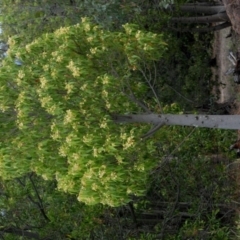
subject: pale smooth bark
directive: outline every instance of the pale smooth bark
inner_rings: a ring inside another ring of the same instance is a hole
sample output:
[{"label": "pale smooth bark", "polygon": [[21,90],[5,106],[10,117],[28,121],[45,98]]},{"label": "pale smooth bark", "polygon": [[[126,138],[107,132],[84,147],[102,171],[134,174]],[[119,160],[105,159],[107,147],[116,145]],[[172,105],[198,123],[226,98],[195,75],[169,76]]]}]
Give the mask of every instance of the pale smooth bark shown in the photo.
[{"label": "pale smooth bark", "polygon": [[132,114],[128,115],[114,115],[113,120],[117,123],[147,123],[159,126],[166,125],[179,125],[186,126],[203,127],[207,128],[228,129],[240,129],[240,115],[204,115],[184,114],[180,115],[168,114]]}]

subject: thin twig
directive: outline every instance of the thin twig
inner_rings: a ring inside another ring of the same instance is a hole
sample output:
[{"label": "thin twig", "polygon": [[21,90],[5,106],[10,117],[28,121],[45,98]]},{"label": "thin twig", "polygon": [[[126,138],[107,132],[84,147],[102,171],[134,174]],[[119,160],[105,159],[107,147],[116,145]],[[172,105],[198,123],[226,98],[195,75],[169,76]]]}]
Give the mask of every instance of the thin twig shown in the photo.
[{"label": "thin twig", "polygon": [[139,69],[139,70],[142,74],[144,78],[148,84],[152,91],[155,97],[160,110],[162,113],[162,109],[161,105],[159,101],[159,99],[154,88],[147,77],[145,73],[142,69]]},{"label": "thin twig", "polygon": [[129,82],[129,79],[127,79],[127,89],[130,93],[130,95],[125,92],[127,91],[122,90],[123,93],[130,99],[138,105],[144,110],[145,110],[146,113],[152,113],[150,109],[142,102],[137,99],[132,90]]},{"label": "thin twig", "polygon": [[166,85],[179,95],[187,101],[192,102],[190,103],[194,103],[195,102],[189,99],[184,96],[171,86],[168,84],[166,84]]},{"label": "thin twig", "polygon": [[151,173],[152,174],[153,174],[160,170],[168,161],[169,163],[169,159],[173,159],[170,157],[173,156],[173,155],[184,143],[193,133],[196,129],[195,126],[190,133],[183,139],[181,143],[177,145],[173,151],[165,157],[164,156],[164,160],[160,163],[160,165],[156,167],[155,168]]},{"label": "thin twig", "polygon": [[[32,173],[28,176],[32,184],[34,190],[38,199],[38,202],[34,200],[31,196],[31,195],[28,194],[27,196],[30,201],[37,206],[45,219],[45,220],[50,221],[45,212],[44,209],[42,202],[42,200],[39,195],[38,191],[32,179],[32,177],[31,179],[33,173]],[[24,187],[27,186],[19,179],[21,178],[18,178],[16,179],[18,183]]]},{"label": "thin twig", "polygon": [[160,123],[155,125],[154,125],[149,131],[140,138],[143,140],[145,140],[150,137],[164,125],[164,123]]},{"label": "thin twig", "polygon": [[50,221],[45,212],[44,207],[42,203],[42,200],[40,196],[33,180],[32,179],[32,173],[29,177],[30,181],[31,181],[32,185],[37,197],[39,202],[37,203],[37,207],[38,206],[40,211],[45,219],[45,220]]},{"label": "thin twig", "polygon": [[137,99],[134,94],[129,95],[124,92],[123,92],[126,96],[138,105],[144,110],[145,110],[146,113],[152,113],[148,107],[142,102]]}]

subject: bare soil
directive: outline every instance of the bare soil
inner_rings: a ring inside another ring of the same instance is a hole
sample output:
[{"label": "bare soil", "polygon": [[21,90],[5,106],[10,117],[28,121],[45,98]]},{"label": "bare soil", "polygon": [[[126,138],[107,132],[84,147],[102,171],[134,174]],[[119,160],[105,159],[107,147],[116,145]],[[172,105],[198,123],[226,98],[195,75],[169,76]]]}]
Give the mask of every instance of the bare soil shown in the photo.
[{"label": "bare soil", "polygon": [[218,102],[220,103],[224,103],[229,101],[232,97],[234,93],[235,85],[233,81],[233,77],[230,75],[225,75],[226,71],[230,68],[232,67],[232,63],[229,61],[227,57],[231,48],[232,42],[231,38],[226,38],[226,37],[229,33],[231,29],[230,27],[224,29],[220,31],[215,32],[214,36],[213,51],[213,58],[216,57],[217,67],[212,69],[214,70],[213,71],[214,79],[218,79],[219,85],[219,89],[214,89],[215,93],[219,92],[219,97]]},{"label": "bare soil", "polygon": [[[231,50],[233,53],[240,52],[240,0],[222,0],[223,3],[226,9],[227,14],[230,20],[232,27],[227,28],[222,30],[215,33],[213,48],[214,48],[213,54],[217,59],[218,70],[213,71],[217,76],[220,84],[222,83],[219,90],[220,92],[219,99],[219,103],[223,103],[235,98],[235,104],[236,108],[232,110],[231,114],[240,114],[240,88],[233,80],[233,76],[226,76],[225,74],[228,69],[232,67],[232,63],[226,58]],[[225,37],[232,31],[232,36],[230,39]],[[237,137],[240,138],[240,135]]]},{"label": "bare soil", "polygon": [[224,5],[228,16],[232,25],[233,30],[237,33],[240,34],[240,4],[240,0],[222,0],[222,2]]},{"label": "bare soil", "polygon": [[[216,57],[217,67],[212,69],[213,71],[213,75],[214,79],[218,79],[219,86],[218,89],[213,89],[215,94],[218,90],[219,96],[218,103],[224,103],[233,101],[234,108],[232,108],[230,114],[240,114],[240,85],[235,83],[232,75],[226,75],[227,70],[233,67],[233,64],[229,61],[228,56],[231,50],[235,55],[240,49],[240,35],[234,31],[231,31],[231,27],[229,27],[217,32],[215,32],[213,46],[213,57]],[[237,138],[240,139],[240,131],[239,129]],[[232,36],[227,38],[230,32],[232,33]],[[240,8],[239,10],[239,17],[240,15]]]}]

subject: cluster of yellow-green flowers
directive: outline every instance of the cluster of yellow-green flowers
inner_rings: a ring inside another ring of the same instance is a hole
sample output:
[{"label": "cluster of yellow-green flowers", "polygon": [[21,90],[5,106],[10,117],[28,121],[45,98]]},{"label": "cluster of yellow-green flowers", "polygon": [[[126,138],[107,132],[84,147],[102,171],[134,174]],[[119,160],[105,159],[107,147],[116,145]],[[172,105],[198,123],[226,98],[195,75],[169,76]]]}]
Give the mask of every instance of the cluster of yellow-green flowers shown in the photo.
[{"label": "cluster of yellow-green flowers", "polygon": [[[145,85],[135,79],[131,79],[131,70],[137,70],[142,61],[153,61],[160,57],[166,47],[159,35],[138,30],[136,26],[127,24],[124,26],[125,32],[110,32],[92,24],[87,18],[83,18],[81,23],[71,27],[61,28],[52,34],[47,34],[27,45],[24,50],[15,51],[19,58],[23,61],[24,65],[16,71],[16,77],[14,83],[17,88],[17,96],[13,102],[17,117],[16,121],[22,141],[26,143],[24,151],[29,151],[30,161],[25,161],[29,169],[35,171],[46,179],[56,178],[58,182],[58,188],[67,192],[78,194],[78,199],[88,204],[101,203],[116,206],[128,201],[130,194],[140,195],[144,193],[148,171],[154,164],[154,159],[147,160],[149,149],[154,152],[152,142],[142,143],[140,136],[147,131],[148,126],[123,124],[118,126],[112,119],[112,114],[124,114],[139,111],[139,107],[134,103],[130,101],[124,89],[128,86],[138,95],[146,90]],[[5,105],[0,105],[2,112],[6,109]],[[14,142],[12,149],[18,144]],[[4,165],[1,158],[0,165]],[[19,152],[22,148],[17,148]]]}]

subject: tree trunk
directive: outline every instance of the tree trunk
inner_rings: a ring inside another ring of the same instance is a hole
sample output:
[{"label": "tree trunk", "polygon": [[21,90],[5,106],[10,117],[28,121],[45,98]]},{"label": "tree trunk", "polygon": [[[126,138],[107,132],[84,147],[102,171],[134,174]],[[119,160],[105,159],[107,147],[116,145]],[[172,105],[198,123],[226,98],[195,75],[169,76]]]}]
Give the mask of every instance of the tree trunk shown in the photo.
[{"label": "tree trunk", "polygon": [[113,116],[113,120],[117,123],[146,123],[153,124],[158,126],[165,125],[177,125],[186,126],[203,127],[207,128],[226,129],[240,129],[240,115],[203,115],[185,114],[181,115],[167,114],[139,114],[133,115],[129,115],[117,115]]},{"label": "tree trunk", "polygon": [[226,10],[224,6],[205,6],[189,5],[182,5],[184,6],[180,6],[180,10],[183,12],[192,13],[209,14],[209,15],[213,14],[217,14],[223,12],[227,11]]},{"label": "tree trunk", "polygon": [[211,2],[197,1],[199,2],[191,3],[184,3],[183,7],[184,6],[206,6],[204,7],[209,6],[224,6],[224,4],[220,2]]},{"label": "tree trunk", "polygon": [[231,23],[229,22],[225,22],[214,26],[209,27],[193,28],[175,28],[171,27],[172,30],[179,32],[194,32],[201,33],[217,31],[231,26]]},{"label": "tree trunk", "polygon": [[176,17],[171,19],[172,22],[188,23],[207,23],[220,22],[224,22],[229,21],[228,14],[227,16],[226,12],[222,12],[224,13],[220,13],[209,16],[193,17]]}]

